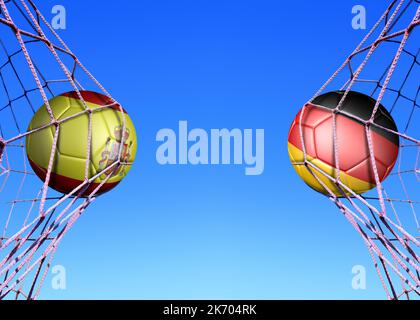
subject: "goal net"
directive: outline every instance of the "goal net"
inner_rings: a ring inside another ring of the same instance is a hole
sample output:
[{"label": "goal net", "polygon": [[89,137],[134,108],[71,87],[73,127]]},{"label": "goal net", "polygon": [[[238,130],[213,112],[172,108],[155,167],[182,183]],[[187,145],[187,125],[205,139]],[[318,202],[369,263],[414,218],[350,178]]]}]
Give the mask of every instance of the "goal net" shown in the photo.
[{"label": "goal net", "polygon": [[[85,180],[70,193],[63,195],[48,187],[57,144],[59,130],[55,130],[54,141],[44,183],[34,174],[28,162],[25,147],[25,139],[37,130],[27,131],[28,125],[37,109],[44,104],[51,115],[48,100],[64,92],[75,91],[85,106],[87,106],[79,92],[86,88],[100,92],[110,98],[110,108],[117,104],[70,50],[31,0],[0,0],[0,299],[34,299],[38,297],[42,285],[46,278],[55,252],[60,241],[95,198],[95,194],[107,180],[105,180],[86,196],[84,193],[95,177],[87,176],[90,170],[86,169]],[[65,120],[57,122],[52,118],[50,126],[59,127]],[[106,173],[114,165],[111,164],[100,173]],[[92,118],[86,107],[90,128]],[[86,158],[90,159],[89,149]]]},{"label": "goal net", "polygon": [[[336,133],[336,120],[333,115],[334,149],[336,164],[335,176],[331,176],[305,159],[305,164],[328,193],[330,198],[363,239],[373,260],[375,268],[386,294],[389,299],[420,298],[420,228],[418,215],[420,200],[420,136],[420,98],[419,37],[420,9],[418,0],[402,0],[391,2],[383,14],[352,53],[315,95],[315,97],[326,91],[339,89],[345,92],[340,102],[334,110],[336,114],[345,114],[340,108],[344,103],[348,92],[357,91],[369,95],[377,101],[373,112],[372,120],[381,104],[386,107],[396,122],[398,129],[398,133],[368,120],[356,119],[365,125],[365,130],[376,187],[369,192],[359,195],[348,188],[340,179],[340,169],[337,161],[340,148]],[[400,142],[398,159],[393,170],[384,182],[380,182],[373,149],[371,131],[373,126],[398,135]],[[322,174],[343,191],[342,197],[338,197],[316,174]],[[318,108],[324,108],[319,105],[314,106]]]},{"label": "goal net", "polygon": [[[49,166],[44,183],[33,173],[26,157],[25,140],[34,131],[27,131],[28,125],[36,110],[55,96],[63,92],[91,89],[101,92],[112,99],[108,93],[75,56],[50,25],[31,0],[0,0],[0,298],[15,299],[36,299],[49,270],[55,252],[60,241],[95,198],[100,185],[86,196],[82,195],[93,179],[86,174],[85,181],[68,194],[63,195],[48,188],[52,164],[56,149],[52,147]],[[419,39],[418,30],[420,10],[418,0],[400,0],[392,2],[354,51],[315,95],[339,88],[346,92],[353,90],[368,94],[387,107],[397,124],[400,141],[399,157],[392,173],[383,183],[379,181],[375,166],[372,162],[378,187],[360,196],[349,190],[342,197],[338,197],[329,189],[330,198],[363,239],[373,259],[375,268],[388,298],[393,299],[420,297],[420,267],[419,248],[420,244],[419,205],[420,144],[419,129],[420,121],[419,98]],[[345,188],[338,175],[327,177],[336,184]],[[367,139],[370,140],[370,127],[377,124],[365,122]],[[307,162],[309,168],[326,175],[323,171]],[[340,107],[346,98],[346,93],[335,111],[341,113]],[[370,146],[371,159],[375,159],[373,150]],[[51,120],[50,126],[61,125]],[[112,164],[101,172],[105,174]]]}]

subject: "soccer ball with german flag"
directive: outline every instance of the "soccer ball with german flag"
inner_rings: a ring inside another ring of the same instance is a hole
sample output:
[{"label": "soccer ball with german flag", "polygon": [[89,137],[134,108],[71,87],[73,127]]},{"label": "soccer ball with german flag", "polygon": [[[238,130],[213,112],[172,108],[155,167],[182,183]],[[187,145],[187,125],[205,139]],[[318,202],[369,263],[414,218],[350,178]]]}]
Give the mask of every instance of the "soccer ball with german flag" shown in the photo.
[{"label": "soccer ball with german flag", "polygon": [[[97,189],[97,194],[103,193],[113,188],[126,176],[132,165],[135,158],[137,147],[137,141],[135,128],[131,119],[124,109],[113,100],[102,94],[90,91],[72,91],[56,96],[49,101],[49,105],[52,112],[53,118],[44,104],[33,116],[28,128],[31,133],[26,137],[26,151],[29,162],[35,173],[41,180],[45,182],[51,154],[54,154],[49,186],[59,192],[67,194],[82,184],[87,178],[91,182],[77,191],[74,195],[87,196]],[[57,129],[59,130],[57,144],[54,151],[54,137]],[[89,139],[89,116],[92,116],[91,127],[91,139]],[[90,153],[90,159],[88,166],[88,176],[86,176],[86,164]]]},{"label": "soccer ball with german flag", "polygon": [[[336,162],[337,158],[340,171],[339,181],[345,186],[357,194],[361,194],[375,187],[376,183],[375,172],[370,155],[369,142],[367,137],[366,126],[373,112],[377,101],[364,94],[354,91],[349,91],[336,115],[336,146],[334,145],[333,112],[343,97],[344,91],[335,91],[323,94],[315,98],[301,109],[294,119],[288,134],[288,153],[293,166],[300,177],[312,188],[319,192],[329,195],[328,191],[323,184],[337,196],[351,195],[351,192],[334,181],[337,177]],[[383,105],[379,104],[370,127],[372,147],[378,177],[381,182],[389,175],[398,157],[399,143],[398,130],[393,118]],[[306,162],[304,155],[306,150]]]}]

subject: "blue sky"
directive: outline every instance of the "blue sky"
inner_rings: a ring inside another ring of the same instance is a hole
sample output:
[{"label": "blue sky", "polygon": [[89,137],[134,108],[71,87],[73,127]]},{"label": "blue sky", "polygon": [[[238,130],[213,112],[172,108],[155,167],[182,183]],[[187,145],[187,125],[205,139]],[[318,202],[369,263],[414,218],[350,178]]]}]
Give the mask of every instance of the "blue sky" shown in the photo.
[{"label": "blue sky", "polygon": [[[298,178],[289,162],[286,145],[288,129],[297,111],[318,89],[354,48],[367,31],[351,28],[351,8],[356,4],[364,4],[367,10],[367,28],[371,27],[387,4],[377,1],[252,1],[248,0],[214,1],[129,1],[107,5],[100,1],[48,0],[40,5],[47,17],[53,4],[63,4],[67,10],[67,29],[58,32],[81,60],[130,114],[137,128],[139,144],[136,162],[129,175],[116,189],[101,197],[92,205],[63,240],[53,262],[67,268],[67,290],[52,290],[49,277],[40,297],[59,299],[111,298],[122,299],[322,299],[385,298],[363,242],[329,200],[312,191]],[[157,131],[162,128],[177,128],[179,120],[187,120],[190,128],[249,128],[265,130],[265,170],[261,176],[245,176],[243,166],[160,166],[155,159]],[[355,291],[351,286],[353,265],[364,265],[367,269],[367,290]]]}]

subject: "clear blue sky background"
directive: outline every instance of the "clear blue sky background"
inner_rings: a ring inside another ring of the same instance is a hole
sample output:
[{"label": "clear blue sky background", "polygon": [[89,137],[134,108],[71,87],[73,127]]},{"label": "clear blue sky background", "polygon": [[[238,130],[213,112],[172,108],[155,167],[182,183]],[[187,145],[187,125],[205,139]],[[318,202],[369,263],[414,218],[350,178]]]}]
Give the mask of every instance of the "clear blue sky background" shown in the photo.
[{"label": "clear blue sky background", "polygon": [[[48,278],[40,298],[213,299],[260,299],[385,298],[369,257],[361,239],[329,200],[312,191],[298,178],[289,162],[286,145],[289,126],[298,109],[308,100],[354,48],[367,31],[351,29],[351,6],[361,3],[367,7],[368,29],[387,5],[381,1],[308,1],[240,0],[221,1],[173,0],[109,2],[99,1],[42,1],[41,7],[49,18],[52,5],[61,4],[67,8],[67,30],[59,32],[80,59],[129,112],[137,127],[139,142],[137,160],[130,174],[118,188],[98,199],[63,240],[54,261],[67,269],[67,290],[53,291]],[[162,128],[177,128],[178,120],[188,120],[190,127],[210,128],[265,128],[265,170],[262,176],[245,176],[243,166],[159,166],[155,160],[156,132]],[[354,291],[351,286],[351,268],[358,263],[367,267],[367,291]]]}]

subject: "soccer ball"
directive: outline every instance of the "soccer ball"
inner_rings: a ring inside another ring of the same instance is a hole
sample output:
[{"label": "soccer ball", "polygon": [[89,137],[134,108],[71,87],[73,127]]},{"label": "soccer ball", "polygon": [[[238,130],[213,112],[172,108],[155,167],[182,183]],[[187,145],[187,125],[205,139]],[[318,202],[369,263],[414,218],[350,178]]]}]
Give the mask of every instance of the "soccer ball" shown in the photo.
[{"label": "soccer ball", "polygon": [[[317,179],[321,180],[336,196],[340,197],[352,194],[344,188],[339,188],[336,183],[311,166],[312,165],[321,170],[331,177],[336,178],[336,164],[333,133],[333,110],[338,104],[343,96],[344,91],[335,91],[320,95],[304,106],[295,117],[291,126],[288,137],[288,153],[294,168],[300,177],[312,188],[321,193],[330,194]],[[336,116],[336,132],[340,181],[347,187],[357,194],[361,194],[376,186],[376,182],[370,154],[365,124],[359,120],[365,121],[370,119],[376,102],[373,98],[358,92],[350,91]],[[390,173],[397,159],[399,147],[399,139],[398,135],[371,124],[371,135],[375,162],[379,179],[381,183]],[[395,132],[398,131],[394,120],[384,106],[380,105],[374,117],[374,123]],[[305,163],[304,150],[301,141],[302,137],[307,156]],[[299,128],[301,123],[302,135]]]},{"label": "soccer ball", "polygon": [[[134,124],[126,112],[121,107],[106,96],[92,91],[79,91],[84,101],[80,100],[79,96],[75,91],[62,94],[53,98],[49,102],[54,118],[60,123],[56,126],[52,124],[51,117],[45,104],[35,113],[28,127],[28,131],[36,130],[26,137],[26,151],[29,162],[35,173],[44,182],[46,178],[47,171],[54,145],[54,137],[58,127],[59,133],[53,160],[49,186],[59,192],[67,194],[80,185],[87,179],[96,178],[84,189],[79,190],[81,196],[89,196],[102,182],[103,184],[96,194],[101,194],[113,188],[127,175],[135,158],[137,147],[137,140]],[[89,126],[89,115],[85,112],[86,108],[92,110],[92,129],[89,170],[86,178],[86,165],[88,156]]]}]

